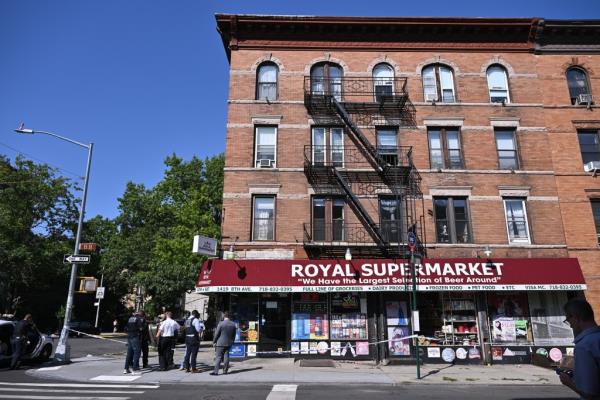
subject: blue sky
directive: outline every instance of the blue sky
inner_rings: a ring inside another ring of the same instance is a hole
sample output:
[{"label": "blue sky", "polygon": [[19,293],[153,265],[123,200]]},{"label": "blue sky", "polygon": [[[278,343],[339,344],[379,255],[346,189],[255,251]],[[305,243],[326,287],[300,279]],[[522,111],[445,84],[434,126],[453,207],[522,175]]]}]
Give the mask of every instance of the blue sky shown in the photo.
[{"label": "blue sky", "polygon": [[128,180],[153,186],[163,176],[165,156],[174,153],[187,159],[195,155],[203,158],[224,151],[228,78],[228,66],[224,49],[215,28],[214,13],[386,16],[538,17],[562,19],[600,18],[600,0],[504,0],[499,2],[473,1],[381,1],[377,2],[346,0],[252,1],[174,0],[56,0],[0,0],[0,153],[14,159],[18,152],[61,168],[61,173],[71,177],[84,175],[86,152],[76,146],[45,136],[19,136],[12,131],[21,121],[31,128],[51,131],[83,142],[95,144],[87,209],[87,218],[99,214],[108,217],[117,216],[117,198],[121,196]]}]

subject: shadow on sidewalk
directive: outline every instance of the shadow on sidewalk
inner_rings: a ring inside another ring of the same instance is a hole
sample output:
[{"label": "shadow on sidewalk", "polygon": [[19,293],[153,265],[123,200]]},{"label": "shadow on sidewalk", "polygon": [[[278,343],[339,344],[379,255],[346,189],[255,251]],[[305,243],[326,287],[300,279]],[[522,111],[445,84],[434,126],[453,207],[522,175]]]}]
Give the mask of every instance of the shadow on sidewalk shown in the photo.
[{"label": "shadow on sidewalk", "polygon": [[435,369],[430,371],[426,374],[421,377],[421,379],[423,379],[427,377],[438,373],[446,369],[450,368],[454,366],[455,365],[451,364],[449,365],[442,367],[444,368]]},{"label": "shadow on sidewalk", "polygon": [[230,375],[245,372],[257,370],[263,369],[263,367],[255,367],[253,368],[248,368],[231,370],[231,369],[229,370],[227,375]]}]

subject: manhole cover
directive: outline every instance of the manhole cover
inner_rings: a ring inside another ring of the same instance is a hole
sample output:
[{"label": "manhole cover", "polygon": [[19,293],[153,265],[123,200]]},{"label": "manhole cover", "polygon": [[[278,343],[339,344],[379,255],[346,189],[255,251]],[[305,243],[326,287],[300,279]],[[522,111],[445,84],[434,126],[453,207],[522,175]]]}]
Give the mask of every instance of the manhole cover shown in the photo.
[{"label": "manhole cover", "polygon": [[300,360],[300,367],[328,367],[335,368],[335,363],[331,360],[324,360],[317,359],[313,360]]}]

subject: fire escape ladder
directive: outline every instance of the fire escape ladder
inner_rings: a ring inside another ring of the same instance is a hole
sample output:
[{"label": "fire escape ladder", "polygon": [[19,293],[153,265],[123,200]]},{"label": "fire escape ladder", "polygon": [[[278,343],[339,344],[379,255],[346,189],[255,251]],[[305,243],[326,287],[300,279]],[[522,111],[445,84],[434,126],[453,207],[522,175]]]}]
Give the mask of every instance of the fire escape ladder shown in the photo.
[{"label": "fire escape ladder", "polygon": [[376,149],[352,120],[350,116],[343,106],[334,96],[329,96],[332,102],[338,115],[363,146],[371,159],[370,161],[376,166],[378,173],[383,173],[386,168],[386,163],[378,154]]},{"label": "fire escape ladder", "polygon": [[385,248],[387,245],[380,232],[378,227],[361,204],[359,200],[354,193],[342,175],[336,167],[331,167],[334,175],[350,201],[350,205],[355,211],[359,217],[367,227],[370,234],[375,240],[379,247]]}]

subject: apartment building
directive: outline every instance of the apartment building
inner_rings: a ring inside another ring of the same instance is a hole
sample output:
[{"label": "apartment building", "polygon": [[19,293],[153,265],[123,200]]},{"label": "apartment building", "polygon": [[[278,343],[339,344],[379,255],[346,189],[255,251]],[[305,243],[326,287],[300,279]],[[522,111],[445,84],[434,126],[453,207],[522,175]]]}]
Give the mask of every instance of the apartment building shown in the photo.
[{"label": "apartment building", "polygon": [[558,21],[541,19],[393,18],[228,15],[215,16],[230,67],[222,237],[223,259],[208,261],[201,269],[196,292],[209,294],[217,309],[228,310],[240,328],[232,356],[277,356],[414,361],[418,352],[423,362],[492,363],[556,362],[572,350],[572,334],[561,307],[572,296],[586,296],[600,313],[600,182],[595,175],[600,169],[600,119],[593,95],[599,86],[600,21]]}]

